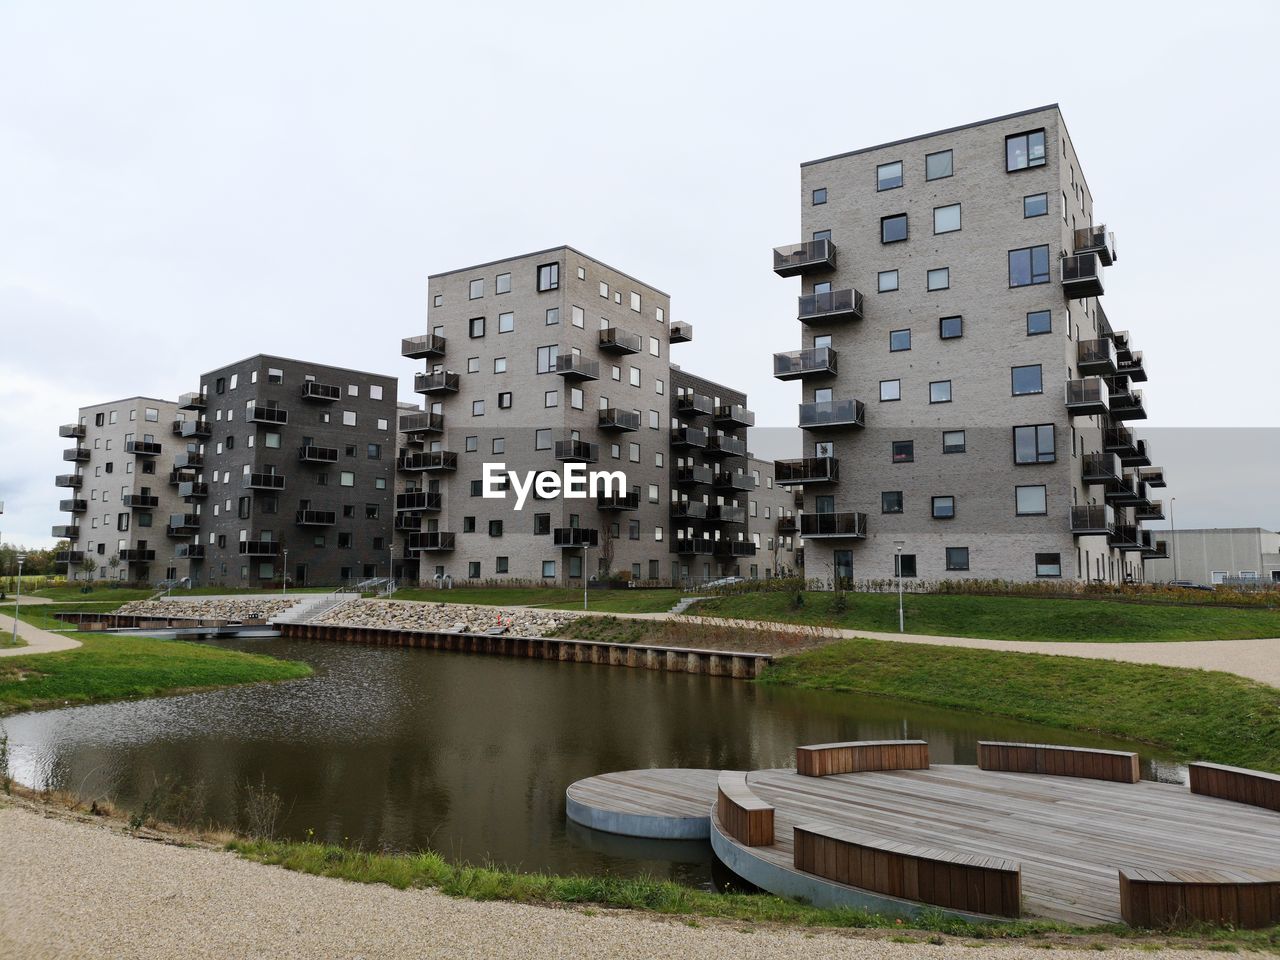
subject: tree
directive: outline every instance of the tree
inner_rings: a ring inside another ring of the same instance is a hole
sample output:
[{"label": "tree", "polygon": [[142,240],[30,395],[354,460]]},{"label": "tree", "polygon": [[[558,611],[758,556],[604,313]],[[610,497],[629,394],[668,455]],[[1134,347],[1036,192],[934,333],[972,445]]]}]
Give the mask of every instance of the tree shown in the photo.
[{"label": "tree", "polygon": [[608,580],[611,575],[614,556],[615,542],[611,524],[605,524],[601,532],[600,549],[600,555],[602,579]]},{"label": "tree", "polygon": [[118,579],[116,572],[121,564],[121,560],[118,553],[114,553],[107,559],[107,564],[111,571],[110,576],[112,580]]},{"label": "tree", "polygon": [[86,553],[79,565],[80,570],[84,572],[87,579],[92,579],[94,573],[98,567],[97,561],[92,554]]}]

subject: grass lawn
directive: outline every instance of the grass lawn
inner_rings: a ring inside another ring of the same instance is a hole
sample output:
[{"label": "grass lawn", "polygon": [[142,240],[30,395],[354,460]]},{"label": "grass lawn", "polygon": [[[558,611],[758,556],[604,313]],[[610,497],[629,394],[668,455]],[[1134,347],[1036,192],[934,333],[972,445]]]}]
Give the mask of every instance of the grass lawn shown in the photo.
[{"label": "grass lawn", "polygon": [[[580,589],[546,587],[494,587],[490,588],[461,588],[450,590],[422,589],[418,588],[398,590],[392,599],[398,600],[443,602],[485,605],[507,605],[541,606],[555,609],[582,610],[583,594]],[[683,592],[675,589],[638,589],[588,590],[588,609],[620,613],[666,612],[683,596]]]},{"label": "grass lawn", "polygon": [[[904,596],[906,632],[925,635],[971,637],[1005,640],[1126,642],[1236,639],[1280,637],[1280,611],[1196,606],[1157,605],[1105,600],[1083,600],[924,594]],[[847,611],[832,613],[833,594],[829,592],[805,592],[803,608],[791,608],[792,593],[758,592],[711,598],[693,606],[691,614],[799,623],[881,632],[898,631],[898,599],[896,594],[847,593]]]}]

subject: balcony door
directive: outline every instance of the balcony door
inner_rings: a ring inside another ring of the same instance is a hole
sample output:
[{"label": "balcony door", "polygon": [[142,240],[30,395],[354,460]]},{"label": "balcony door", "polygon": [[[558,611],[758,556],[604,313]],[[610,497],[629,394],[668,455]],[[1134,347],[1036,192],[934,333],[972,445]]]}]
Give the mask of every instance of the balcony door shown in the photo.
[{"label": "balcony door", "polygon": [[853,576],[853,554],[851,550],[845,549],[834,551],[833,556],[834,569],[836,577],[842,581],[850,581]]},{"label": "balcony door", "polygon": [[834,496],[830,495],[815,496],[815,513],[820,514],[831,514],[835,512],[834,507]]}]

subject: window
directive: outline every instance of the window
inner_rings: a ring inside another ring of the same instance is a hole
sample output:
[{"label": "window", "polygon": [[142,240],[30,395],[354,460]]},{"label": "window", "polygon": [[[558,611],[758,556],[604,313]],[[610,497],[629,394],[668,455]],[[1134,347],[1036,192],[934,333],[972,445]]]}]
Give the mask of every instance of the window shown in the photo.
[{"label": "window", "polygon": [[498,409],[511,409],[513,405],[513,393],[509,391],[498,392]]},{"label": "window", "polygon": [[812,192],[812,205],[821,205],[827,203],[827,187],[814,189]]},{"label": "window", "polygon": [[926,155],[925,159],[926,173],[926,180],[935,180],[949,177],[953,175],[953,153],[951,149]]},{"label": "window", "polygon": [[1042,365],[1036,365],[1016,366],[1011,368],[1012,395],[1016,396],[1032,394],[1039,394],[1043,392]]},{"label": "window", "polygon": [[501,537],[503,534],[503,521],[500,519],[494,519],[489,521],[488,526],[488,535],[491,537]]},{"label": "window", "polygon": [[554,408],[558,407],[558,390],[553,390],[544,391],[544,408]]},{"label": "window", "polygon": [[481,563],[478,561],[468,561],[468,579],[479,579],[481,576]]},{"label": "window", "polygon": [[896,401],[901,399],[901,381],[897,379],[880,381],[880,401]]},{"label": "window", "polygon": [[495,280],[495,294],[505,294],[511,291],[511,273],[504,273],[497,276]]},{"label": "window", "polygon": [[932,507],[931,511],[933,519],[953,519],[955,516],[955,500],[953,496],[935,496],[931,498]]},{"label": "window", "polygon": [[943,453],[947,454],[964,453],[966,449],[966,437],[964,429],[956,431],[943,431]]},{"label": "window", "polygon": [[482,338],[485,334],[485,317],[472,318],[469,322],[469,334],[470,338]]},{"label": "window", "polygon": [[655,393],[658,395],[664,395],[665,391],[665,381],[660,378],[655,378]]},{"label": "window", "polygon": [[499,556],[495,558],[495,573],[500,574],[504,574],[509,572],[509,557],[503,556]]},{"label": "window", "polygon": [[559,262],[537,266],[537,292],[543,292],[558,289],[559,285]]},{"label": "window", "polygon": [[882,502],[882,513],[887,514],[899,514],[903,512],[904,506],[903,491],[886,491],[881,494]]},{"label": "window", "polygon": [[941,234],[959,231],[961,227],[961,204],[952,204],[934,208],[934,234]]},{"label": "window", "polygon": [[969,570],[969,548],[965,547],[946,547],[945,560],[946,570],[951,571],[965,571]]},{"label": "window", "polygon": [[554,307],[546,309],[545,318],[545,325],[558,325],[559,321],[559,309]]},{"label": "window", "polygon": [[894,568],[895,576],[899,576],[903,578],[913,578],[917,576],[916,565],[916,558],[914,554],[896,554],[895,559]]},{"label": "window", "polygon": [[535,437],[535,450],[546,450],[552,448],[552,430],[548,428],[541,428],[536,430]]},{"label": "window", "polygon": [[467,373],[478,373],[480,370],[480,357],[471,357],[467,359]]},{"label": "window", "polygon": [[630,309],[635,312],[640,312],[642,307],[642,299],[639,293],[632,291],[630,294]]},{"label": "window", "polygon": [[829,228],[825,230],[815,231],[812,235],[812,240],[817,241],[825,240],[830,241],[832,236],[832,232]]},{"label": "window", "polygon": [[355,411],[343,411],[342,422],[344,426],[357,426],[357,415]]},{"label": "window", "polygon": [[1038,194],[1025,196],[1023,201],[1024,211],[1024,218],[1032,218],[1047,215],[1048,211],[1047,197],[1047,193],[1042,193]]},{"label": "window", "polygon": [[895,330],[890,332],[890,352],[907,351],[911,349],[911,333],[910,329]]},{"label": "window", "polygon": [[268,368],[268,383],[275,384],[281,384],[283,381],[283,370],[276,368]]},{"label": "window", "polygon": [[472,416],[484,416],[484,407],[485,401],[482,399],[472,400]]},{"label": "window", "polygon": [[1035,568],[1037,577],[1061,577],[1061,558],[1059,553],[1035,553]]},{"label": "window", "polygon": [[1006,137],[1006,171],[1011,172],[1045,165],[1047,161],[1045,150],[1045,131],[1043,129]]},{"label": "window", "polygon": [[435,294],[433,298],[433,307],[439,308],[443,306],[443,295],[439,294]]},{"label": "window", "polygon": [[554,373],[556,369],[556,362],[558,354],[558,345],[550,345],[537,348],[537,374]]},{"label": "window", "polygon": [[498,324],[499,322],[498,333],[500,334],[513,332],[515,328],[514,312],[505,312],[498,315]]},{"label": "window", "polygon": [[1015,464],[1050,463],[1056,461],[1054,424],[1043,424],[1040,425],[1017,426],[1013,428],[1014,439]]},{"label": "window", "polygon": [[952,398],[951,380],[931,382],[929,386],[929,401],[931,404],[951,402]]},{"label": "window", "polygon": [[503,454],[505,451],[505,438],[501,437],[492,438],[491,449],[493,454]]},{"label": "window", "polygon": [[960,315],[940,318],[939,325],[939,335],[941,339],[953,339],[963,337],[963,319]]},{"label": "window", "polygon": [[367,458],[373,460],[381,459],[381,444],[375,443],[369,443],[367,446]]},{"label": "window", "polygon": [[484,295],[484,278],[471,280],[469,286],[469,300],[481,299]]},{"label": "window", "polygon": [[473,479],[469,481],[469,497],[481,497],[483,494],[483,481],[479,479]]},{"label": "window", "polygon": [[881,243],[887,243],[905,241],[908,237],[908,219],[906,214],[898,214],[881,218]]},{"label": "window", "polygon": [[1050,279],[1049,268],[1049,247],[1045,245],[1036,247],[1011,250],[1008,255],[1010,287],[1048,283]]},{"label": "window", "polygon": [[1028,312],[1027,317],[1027,335],[1031,336],[1052,333],[1052,312],[1047,310]]},{"label": "window", "polygon": [[476,529],[476,518],[473,516],[464,516],[462,519],[462,533],[474,533]]},{"label": "window", "polygon": [[876,169],[877,183],[877,191],[881,191],[901,187],[903,183],[903,165],[901,161],[878,165]]},{"label": "window", "polygon": [[641,387],[641,370],[637,367],[631,366],[629,369],[629,379],[630,385],[637,387]]},{"label": "window", "polygon": [[609,287],[607,283],[603,281],[599,281],[599,293],[600,297],[607,299],[609,295]]},{"label": "window", "polygon": [[897,270],[880,271],[877,276],[877,288],[878,292],[887,292],[894,291],[899,289],[899,276]]},{"label": "window", "polygon": [[1015,486],[1016,515],[1047,515],[1047,487],[1043,485]]},{"label": "window", "polygon": [[354,487],[354,472],[342,471],[340,474],[340,485],[346,487]]},{"label": "window", "polygon": [[571,311],[571,321],[574,326],[580,328],[584,328],[585,321],[585,317],[583,308],[576,306],[572,306]]},{"label": "window", "polygon": [[628,458],[630,462],[636,463],[640,463],[640,444],[635,442],[628,443]]},{"label": "window", "polygon": [[892,462],[897,463],[908,463],[914,461],[914,443],[910,440],[892,442]]},{"label": "window", "polygon": [[570,387],[570,405],[572,409],[582,410],[584,407],[584,391],[580,388]]},{"label": "window", "polygon": [[649,342],[649,353],[653,356],[657,357],[660,356],[660,342],[658,338],[652,336],[648,338]]},{"label": "window", "polygon": [[927,290],[934,291],[949,289],[949,267],[929,269],[927,273]]},{"label": "window", "polygon": [[660,490],[658,484],[648,484],[648,502],[656,504],[660,502]]},{"label": "window", "polygon": [[498,374],[507,372],[507,357],[495,357],[493,364],[493,373]]},{"label": "window", "polygon": [[[273,449],[279,449],[281,446],[281,433],[269,431],[264,433],[264,446]],[[228,437],[228,444],[231,444],[232,438]],[[217,446],[221,447],[221,443]]]}]

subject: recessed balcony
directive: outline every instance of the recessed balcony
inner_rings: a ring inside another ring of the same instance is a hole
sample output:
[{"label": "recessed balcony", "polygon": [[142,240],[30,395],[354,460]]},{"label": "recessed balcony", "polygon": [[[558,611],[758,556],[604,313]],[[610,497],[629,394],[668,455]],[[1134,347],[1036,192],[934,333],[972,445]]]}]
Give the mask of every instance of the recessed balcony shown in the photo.
[{"label": "recessed balcony", "polygon": [[598,495],[596,499],[597,509],[604,511],[619,511],[636,510],[639,506],[639,496],[635,491],[623,494],[616,493]]},{"label": "recessed balcony", "polygon": [[77,424],[66,424],[59,427],[59,436],[63,438],[85,439],[87,430],[84,424],[75,423]]},{"label": "recessed balcony", "polygon": [[427,412],[408,414],[402,416],[399,421],[399,429],[403,434],[418,435],[430,433],[444,433],[444,417],[443,413]]},{"label": "recessed balcony", "polygon": [[814,457],[810,458],[779,460],[774,461],[775,471],[775,484],[787,486],[836,482],[839,477],[838,460],[833,457]]},{"label": "recessed balcony", "polygon": [[178,485],[178,496],[186,500],[199,499],[206,498],[208,494],[208,482],[190,480],[192,481],[181,481]]},{"label": "recessed balcony", "polygon": [[687,487],[712,484],[714,480],[714,472],[711,466],[698,464],[678,467],[675,472],[674,481],[677,486]]},{"label": "recessed balcony", "polygon": [[752,557],[756,555],[757,549],[754,541],[744,540],[733,540],[723,539],[716,542],[716,551],[719,556],[730,558],[737,558]]},{"label": "recessed balcony", "polygon": [[710,396],[693,393],[684,393],[676,398],[676,414],[682,418],[689,418],[712,415],[716,409],[714,401]]},{"label": "recessed balcony", "polygon": [[159,502],[158,496],[147,494],[129,494],[121,497],[121,505],[131,510],[150,510],[156,508]]},{"label": "recessed balcony", "polygon": [[599,531],[594,528],[572,527],[558,527],[553,529],[553,542],[556,547],[568,549],[594,547],[599,546]]},{"label": "recessed balcony", "polygon": [[275,556],[279,554],[280,545],[277,541],[269,540],[240,540],[238,544],[238,554],[244,556]]},{"label": "recessed balcony", "polygon": [[833,270],[836,265],[836,248],[829,239],[820,239],[774,248],[773,253],[773,270],[779,277],[788,277],[813,272]]},{"label": "recessed balcony", "polygon": [[406,539],[406,549],[410,551],[427,552],[449,552],[455,549],[456,534],[452,532],[429,531],[414,533],[410,533]]},{"label": "recessed balcony", "polygon": [[1100,260],[1097,254],[1088,253],[1062,257],[1061,263],[1062,281],[1064,295],[1070,299],[1102,296],[1104,292]]},{"label": "recessed balcony", "polygon": [[81,463],[89,461],[91,457],[91,451],[89,448],[77,446],[77,447],[64,450],[62,456],[64,461]]},{"label": "recessed balcony", "polygon": [[1108,413],[1110,396],[1106,382],[1100,376],[1075,380],[1066,382],[1065,400],[1068,413],[1073,416],[1086,416],[1104,414]]},{"label": "recessed balcony", "polygon": [[715,407],[713,418],[715,423],[733,427],[750,427],[755,425],[755,414],[742,405],[726,404]]},{"label": "recessed balcony", "polygon": [[797,305],[798,319],[806,325],[821,325],[830,322],[845,320],[861,320],[863,316],[864,296],[859,290],[849,289],[799,296]]},{"label": "recessed balcony", "polygon": [[76,498],[74,499],[64,499],[60,501],[59,508],[61,512],[82,513],[87,512],[88,506],[88,500]]},{"label": "recessed balcony", "polygon": [[640,416],[637,412],[610,407],[598,410],[598,424],[600,429],[621,432],[638,431],[640,424]]},{"label": "recessed balcony", "polygon": [[1110,535],[1115,527],[1115,517],[1113,508],[1108,505],[1097,504],[1093,505],[1071,505],[1071,529],[1073,536]]},{"label": "recessed balcony", "polygon": [[555,372],[567,380],[582,381],[591,381],[599,379],[600,365],[598,361],[587,360],[580,356],[571,354],[559,354],[556,359],[556,367]]},{"label": "recessed balcony", "polygon": [[1142,522],[1160,521],[1165,519],[1165,514],[1162,500],[1148,500],[1147,503],[1135,505],[1135,520]]},{"label": "recessed balcony", "polygon": [[1114,233],[1107,230],[1106,225],[1096,225],[1076,229],[1074,233],[1074,254],[1096,254],[1104,266],[1111,266],[1117,259],[1115,237]]},{"label": "recessed balcony", "polygon": [[638,334],[630,333],[615,327],[610,327],[599,330],[599,346],[602,351],[623,355],[640,353],[643,348],[643,338]]},{"label": "recessed balcony", "polygon": [[273,491],[285,490],[286,477],[282,474],[270,473],[251,473],[243,475],[242,487],[248,489],[255,489]]},{"label": "recessed balcony", "polygon": [[162,450],[161,444],[155,441],[139,440],[126,441],[125,448],[125,452],[139,456],[158,456]]},{"label": "recessed balcony", "polygon": [[51,535],[57,539],[64,539],[70,541],[78,540],[80,533],[80,529],[79,525],[73,524],[55,525],[51,527]]},{"label": "recessed balcony", "polygon": [[705,448],[707,444],[707,432],[705,428],[691,427],[680,427],[671,431],[670,438],[670,446],[677,448]]},{"label": "recessed balcony", "polygon": [[1148,376],[1144,366],[1143,351],[1129,351],[1126,359],[1117,362],[1117,372],[1135,382],[1147,382]]},{"label": "recessed balcony", "polygon": [[1077,357],[1076,370],[1083,375],[1112,376],[1118,371],[1113,341],[1109,338],[1092,340],[1085,340],[1077,342]]},{"label": "recessed balcony", "polygon": [[598,459],[598,444],[577,439],[556,440],[554,447],[554,455],[556,460],[563,462],[595,463]]},{"label": "recessed balcony", "polygon": [[865,424],[865,406],[861,401],[850,399],[836,399],[838,400],[808,402],[799,404],[799,426],[804,429],[815,430],[842,428],[862,428]]},{"label": "recessed balcony", "polygon": [[716,543],[713,539],[700,537],[677,537],[673,543],[673,552],[682,555],[700,555],[715,556]]},{"label": "recessed balcony", "polygon": [[172,537],[188,537],[199,533],[200,516],[196,514],[172,514],[169,518],[167,530],[168,535]]},{"label": "recessed balcony", "polygon": [[718,488],[748,492],[756,489],[755,478],[751,474],[726,471],[719,471],[714,474],[713,485]]},{"label": "recessed balcony", "polygon": [[1142,390],[1127,390],[1129,391],[1111,394],[1110,412],[1112,419],[1121,421],[1146,419]]},{"label": "recessed balcony", "polygon": [[175,551],[175,559],[197,560],[201,560],[205,559],[205,545],[195,543],[177,544]]},{"label": "recessed balcony", "polygon": [[837,352],[831,347],[822,347],[773,354],[774,377],[782,381],[787,381],[811,377],[816,378],[834,376],[837,372]]},{"label": "recessed balcony", "polygon": [[1117,524],[1109,537],[1109,542],[1111,546],[1125,552],[1133,552],[1140,551],[1143,547],[1140,528],[1136,525],[1128,524]]},{"label": "recessed balcony", "polygon": [[427,491],[419,490],[396,495],[396,512],[437,512],[442,510],[442,493],[435,491]]},{"label": "recessed balcony", "polygon": [[455,372],[442,371],[429,373],[420,372],[415,374],[414,383],[414,392],[426,395],[441,395],[459,392],[460,386],[460,375]]},{"label": "recessed balcony", "polygon": [[147,563],[154,562],[156,555],[156,550],[149,548],[131,548],[118,551],[118,555],[121,561],[127,563]]},{"label": "recessed balcony", "polygon": [[737,437],[721,434],[708,437],[704,453],[707,458],[736,457],[747,457],[747,444],[745,440]]},{"label": "recessed balcony", "polygon": [[1166,487],[1166,481],[1164,475],[1163,467],[1149,466],[1138,470],[1139,478],[1149,486],[1155,488],[1162,488]]},{"label": "recessed balcony", "polygon": [[413,472],[417,471],[436,472],[451,472],[456,471],[458,462],[458,453],[451,451],[427,451],[410,454],[399,458],[398,465],[401,470]]},{"label": "recessed balcony", "polygon": [[299,447],[299,461],[311,463],[336,463],[339,458],[339,452],[337,448],[307,444]]},{"label": "recessed balcony", "polygon": [[308,509],[300,509],[295,512],[295,524],[299,526],[331,526],[335,524],[337,516],[335,511],[331,511]]},{"label": "recessed balcony", "polygon": [[288,423],[288,410],[283,408],[254,403],[246,404],[245,420],[249,422],[276,425],[282,425]]},{"label": "recessed balcony", "polygon": [[206,439],[212,436],[212,425],[209,420],[198,419],[174,422],[174,433],[184,438],[193,438]]},{"label": "recessed balcony", "polygon": [[206,409],[207,405],[207,399],[201,392],[190,392],[179,395],[178,405],[178,409],[196,411]]},{"label": "recessed balcony", "polygon": [[1082,469],[1082,481],[1089,486],[1099,485],[1106,486],[1123,482],[1123,473],[1119,458],[1115,453],[1102,452],[1088,454],[1083,458]]},{"label": "recessed balcony", "polygon": [[304,400],[325,403],[336,401],[342,396],[341,386],[308,380],[303,382],[301,386],[301,398]]},{"label": "recessed balcony", "polygon": [[867,518],[865,513],[855,512],[821,512],[803,514],[800,518],[800,534],[802,538],[825,539],[865,539],[867,534]]},{"label": "recessed balcony", "polygon": [[693,325],[683,322],[674,322],[670,324],[669,333],[669,342],[673,344],[691,342],[693,339]]},{"label": "recessed balcony", "polygon": [[721,505],[710,505],[707,520],[715,522],[737,524],[745,524],[747,520],[746,508],[735,504],[723,504]]},{"label": "recessed balcony", "polygon": [[708,505],[702,501],[678,500],[670,502],[670,515],[673,519],[682,520],[697,520],[702,521],[708,519]]},{"label": "recessed balcony", "polygon": [[79,474],[68,474],[66,475],[57,475],[55,478],[55,485],[61,487],[79,489],[83,483],[83,477]]},{"label": "recessed balcony", "polygon": [[85,555],[84,551],[72,550],[58,551],[55,555],[55,564],[63,564],[78,565],[84,561]]},{"label": "recessed balcony", "polygon": [[446,338],[433,334],[402,338],[402,357],[414,359],[439,358],[445,356],[446,344]]}]

